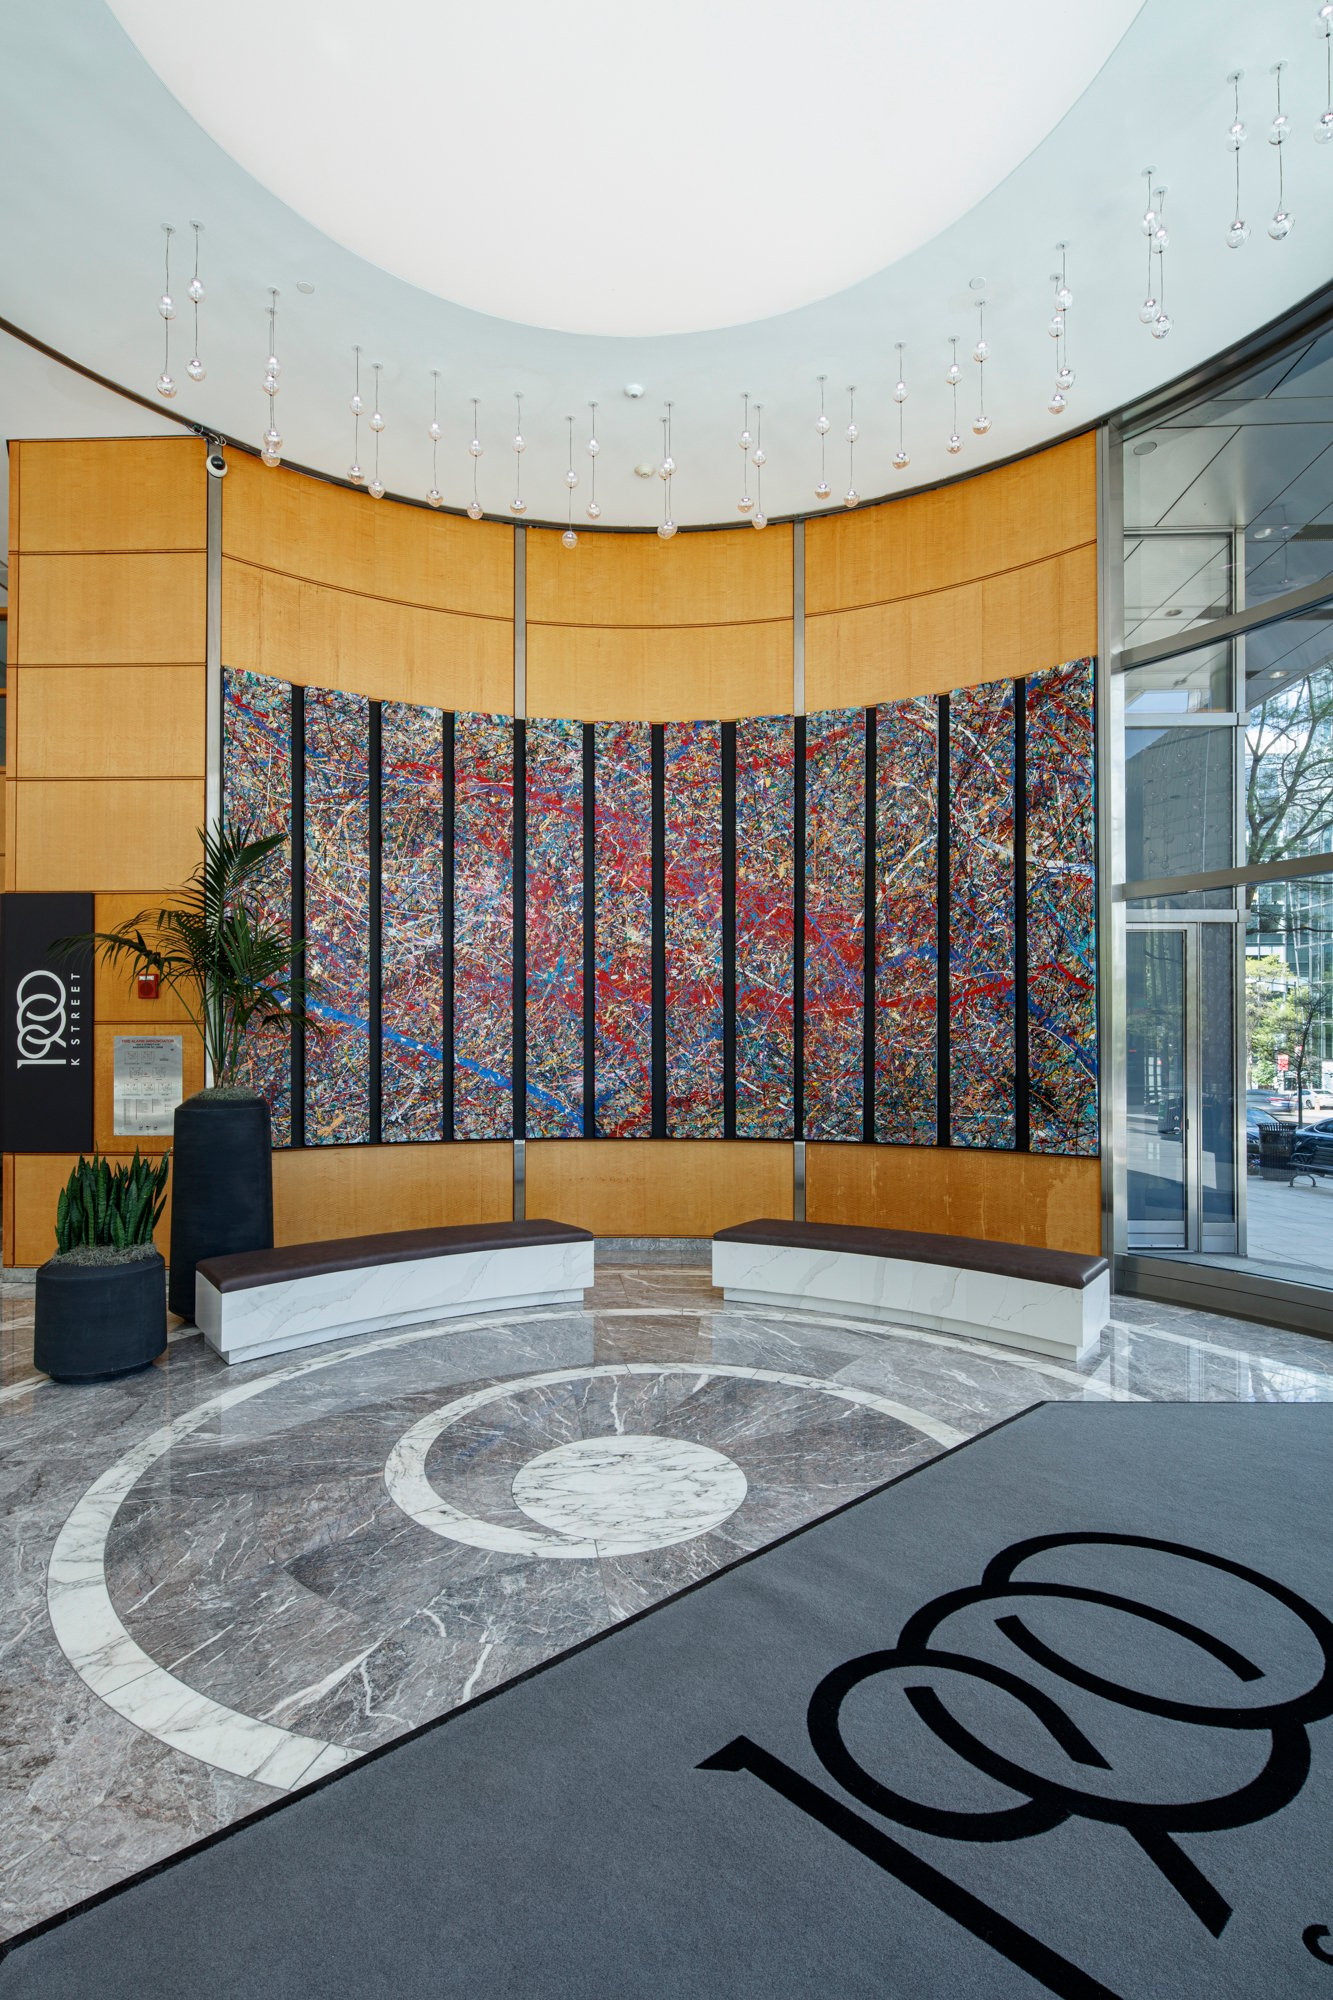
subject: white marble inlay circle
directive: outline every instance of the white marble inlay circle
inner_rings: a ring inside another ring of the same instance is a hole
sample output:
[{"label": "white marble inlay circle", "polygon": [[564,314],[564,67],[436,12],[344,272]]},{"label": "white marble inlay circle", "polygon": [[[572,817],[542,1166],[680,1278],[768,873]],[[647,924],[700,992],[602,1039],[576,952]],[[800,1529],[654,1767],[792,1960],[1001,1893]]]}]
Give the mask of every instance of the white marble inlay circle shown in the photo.
[{"label": "white marble inlay circle", "polygon": [[568,1441],[536,1456],[518,1470],[511,1487],[516,1506],[538,1523],[563,1535],[596,1543],[599,1548],[626,1553],[670,1546],[709,1532],[728,1518],[746,1497],[747,1483],[744,1471],[722,1452],[690,1440],[663,1436],[621,1435]]}]

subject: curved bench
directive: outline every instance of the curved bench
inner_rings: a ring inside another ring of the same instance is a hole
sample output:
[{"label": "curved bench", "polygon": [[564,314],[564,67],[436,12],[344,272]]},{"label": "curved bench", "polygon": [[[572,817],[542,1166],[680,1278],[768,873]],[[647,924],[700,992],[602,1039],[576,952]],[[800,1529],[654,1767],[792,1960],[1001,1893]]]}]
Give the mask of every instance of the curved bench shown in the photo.
[{"label": "curved bench", "polygon": [[210,1346],[231,1363],[352,1335],[500,1308],[579,1301],[594,1278],[594,1238],[584,1230],[548,1220],[455,1225],[218,1256],[196,1266],[196,1322]]},{"label": "curved bench", "polygon": [[964,1334],[1075,1362],[1095,1345],[1110,1316],[1110,1272],[1106,1258],[926,1232],[764,1219],[720,1230],[713,1238],[713,1282],[731,1300],[793,1308],[834,1308],[841,1314]]}]

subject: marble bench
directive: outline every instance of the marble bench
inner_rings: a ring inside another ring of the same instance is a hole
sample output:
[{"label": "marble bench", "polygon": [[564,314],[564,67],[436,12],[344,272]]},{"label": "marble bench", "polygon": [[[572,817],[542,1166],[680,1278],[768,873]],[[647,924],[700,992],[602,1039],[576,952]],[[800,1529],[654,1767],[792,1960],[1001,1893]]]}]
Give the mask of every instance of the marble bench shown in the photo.
[{"label": "marble bench", "polygon": [[209,1345],[228,1362],[244,1361],[326,1341],[444,1318],[511,1307],[579,1301],[594,1279],[594,1239],[588,1231],[550,1221],[534,1220],[444,1227],[391,1233],[220,1256],[197,1264],[195,1320]]},{"label": "marble bench", "polygon": [[789,1308],[834,1309],[841,1315],[906,1324],[975,1337],[1072,1362],[1094,1346],[1110,1315],[1109,1266],[1105,1258],[934,1233],[833,1224],[761,1220],[721,1230],[713,1237],[713,1282],[731,1300]]}]

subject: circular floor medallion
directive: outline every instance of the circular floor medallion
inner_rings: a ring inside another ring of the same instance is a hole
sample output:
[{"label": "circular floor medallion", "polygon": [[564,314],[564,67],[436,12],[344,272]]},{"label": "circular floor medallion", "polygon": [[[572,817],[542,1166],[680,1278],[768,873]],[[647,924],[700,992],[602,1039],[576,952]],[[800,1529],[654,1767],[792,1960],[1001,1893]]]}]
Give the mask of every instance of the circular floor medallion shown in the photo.
[{"label": "circular floor medallion", "polygon": [[694,1441],[663,1436],[619,1435],[570,1441],[537,1455],[518,1470],[511,1487],[514,1501],[531,1519],[561,1534],[627,1552],[667,1546],[706,1533],[726,1520],[743,1501],[748,1487],[744,1472],[727,1455]]}]

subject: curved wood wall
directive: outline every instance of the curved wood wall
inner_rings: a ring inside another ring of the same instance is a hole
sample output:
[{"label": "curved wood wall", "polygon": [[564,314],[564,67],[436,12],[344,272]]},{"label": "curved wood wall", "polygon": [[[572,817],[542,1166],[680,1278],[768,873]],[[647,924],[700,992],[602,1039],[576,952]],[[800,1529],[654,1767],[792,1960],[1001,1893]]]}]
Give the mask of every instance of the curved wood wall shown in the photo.
[{"label": "curved wood wall", "polygon": [[[204,808],[205,733],[206,483],[201,442],[170,440],[31,443],[12,446],[10,709],[6,887],[97,889],[99,922],[154,900],[193,867]],[[859,704],[1022,673],[1096,649],[1094,440],[1089,436],[938,491],[808,523],[805,535],[806,708]],[[514,531],[394,505],[233,454],[222,492],[222,659],[295,682],[452,707],[512,713],[514,694]],[[585,532],[571,554],[553,531],[526,531],[526,712],[533,715],[664,720],[790,712],[793,705],[793,530],[745,528],[676,537]],[[1100,1242],[1099,1162],[877,1146],[809,1146],[807,1213],[1094,1249]],[[700,1235],[750,1215],[792,1213],[791,1145],[717,1141],[528,1142],[527,1207],[614,1235]],[[513,1157],[508,1144],[306,1148],[275,1160],[280,1241],[510,1214]],[[4,1261],[31,1264],[50,1254],[55,1193],[72,1163],[57,1155],[4,1160]],[[112,1151],[110,1080],[114,1032],[182,1032],[168,1005],[118,996],[102,974],[97,1007],[97,1141]],[[186,1090],[200,1081],[202,1058],[187,1029]]]}]

